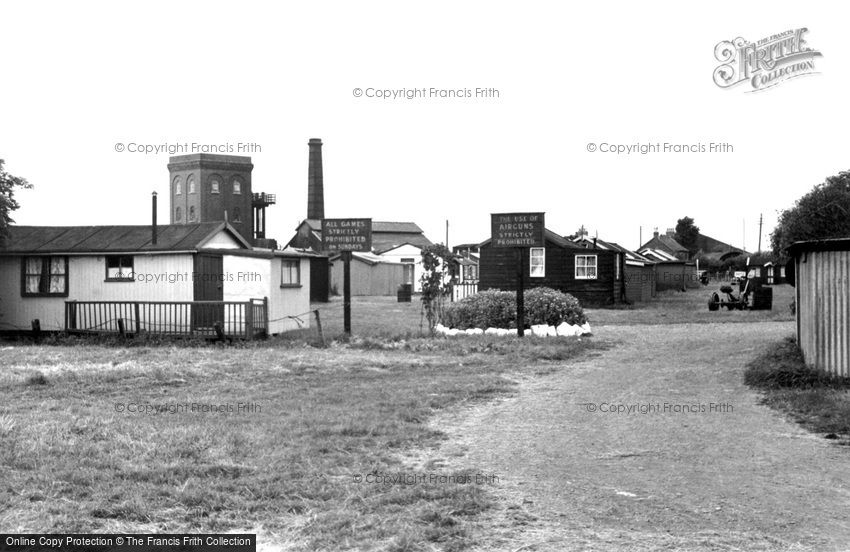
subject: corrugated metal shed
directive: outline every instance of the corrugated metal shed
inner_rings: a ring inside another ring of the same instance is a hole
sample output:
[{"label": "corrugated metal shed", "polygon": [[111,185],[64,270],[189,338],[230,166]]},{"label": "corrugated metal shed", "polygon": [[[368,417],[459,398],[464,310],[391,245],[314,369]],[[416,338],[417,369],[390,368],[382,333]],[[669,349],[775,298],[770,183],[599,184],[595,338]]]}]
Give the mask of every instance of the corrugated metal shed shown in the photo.
[{"label": "corrugated metal shed", "polygon": [[807,364],[836,376],[850,377],[850,238],[824,240],[793,243],[787,251],[794,260],[795,273],[797,340]]}]

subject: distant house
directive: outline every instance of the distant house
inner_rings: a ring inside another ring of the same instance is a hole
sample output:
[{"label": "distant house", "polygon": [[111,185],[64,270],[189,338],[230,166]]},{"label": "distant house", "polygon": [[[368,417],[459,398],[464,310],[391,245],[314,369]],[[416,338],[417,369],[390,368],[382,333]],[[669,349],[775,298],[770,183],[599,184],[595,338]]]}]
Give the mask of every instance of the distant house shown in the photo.
[{"label": "distant house", "polygon": [[701,256],[709,258],[715,258],[720,261],[724,261],[730,258],[742,255],[749,255],[751,254],[742,249],[700,233],[697,235],[696,245],[697,251]]},{"label": "distant house", "polygon": [[748,253],[741,249],[701,233],[697,235],[694,251],[690,251],[675,239],[675,229],[668,229],[666,234],[659,234],[658,230],[653,233],[653,238],[641,246],[637,252],[647,255],[656,260],[691,260],[697,256],[707,259],[711,259],[721,262],[733,257]]},{"label": "distant house", "polygon": [[206,301],[246,303],[265,299],[267,303],[268,333],[275,334],[301,326],[291,317],[309,311],[309,280],[301,276],[309,274],[312,254],[291,249],[279,250],[252,248],[241,232],[226,222],[191,223],[151,226],[11,226],[9,238],[0,251],[0,330],[29,329],[32,320],[38,319],[43,330],[63,330],[68,326],[77,330],[106,329],[117,330],[119,319],[128,325],[128,330],[138,329],[151,331],[167,324],[186,330],[209,330],[216,320],[229,328],[244,325],[251,314],[222,304],[211,306],[203,316],[185,309],[186,319],[169,319],[170,313],[176,312],[165,307],[137,312],[128,311],[128,306],[99,306],[96,320],[81,310],[66,310],[66,302],[181,302]]},{"label": "distant house", "polygon": [[[351,265],[351,295],[356,296],[393,296],[397,294],[399,283],[405,280],[406,268],[403,264],[390,261],[372,253],[353,252]],[[340,294],[343,292],[343,263],[340,259],[340,253],[330,256],[331,277],[331,288]]]},{"label": "distant house", "polygon": [[618,252],[621,257],[616,261],[622,265],[624,277],[624,297],[627,302],[641,302],[649,300],[656,295],[655,278],[655,260],[630,250],[614,242],[609,242],[596,238],[591,238],[586,235],[581,235],[571,240],[576,244],[589,249],[604,249]]},{"label": "distant house", "polygon": [[777,285],[786,283],[786,267],[780,264],[776,264],[772,262],[768,262],[763,265],[763,273],[766,285]]},{"label": "distant house", "polygon": [[457,276],[457,281],[461,283],[474,283],[478,281],[479,275],[480,247],[478,243],[466,243],[457,245],[452,247],[452,252],[457,256],[459,270]]},{"label": "distant house", "polygon": [[652,239],[642,245],[638,252],[642,254],[644,250],[651,250],[663,252],[675,259],[686,260],[690,259],[690,254],[689,250],[678,242],[675,238],[675,233],[672,229],[668,229],[666,234],[660,234],[656,229]]},{"label": "distant house", "polygon": [[[572,294],[586,305],[604,305],[622,301],[624,297],[623,258],[619,250],[584,247],[547,229],[545,233],[545,247],[527,249],[523,254],[523,277],[525,287],[549,287]],[[493,247],[490,240],[480,243],[479,290],[494,289],[515,290],[517,286],[517,249]]]},{"label": "distant house", "polygon": [[[394,263],[402,265],[400,271],[392,270],[393,274],[401,274],[395,280],[393,291],[402,283],[410,283],[414,285],[414,291],[420,291],[419,277],[421,273],[421,248],[432,244],[417,224],[410,222],[394,222],[372,221],[372,254],[381,258],[381,263]],[[297,227],[295,236],[290,240],[289,246],[310,249],[323,255],[331,255],[333,262],[338,262],[339,256],[332,252],[322,250],[321,219],[306,219]],[[384,267],[376,268],[382,274],[376,276],[381,281],[384,277]],[[316,275],[313,282],[321,285],[321,275]],[[330,266],[330,274],[337,274],[337,267]],[[377,267],[376,263],[367,266]],[[340,293],[342,287],[337,286]],[[380,284],[377,288],[384,289]]]}]

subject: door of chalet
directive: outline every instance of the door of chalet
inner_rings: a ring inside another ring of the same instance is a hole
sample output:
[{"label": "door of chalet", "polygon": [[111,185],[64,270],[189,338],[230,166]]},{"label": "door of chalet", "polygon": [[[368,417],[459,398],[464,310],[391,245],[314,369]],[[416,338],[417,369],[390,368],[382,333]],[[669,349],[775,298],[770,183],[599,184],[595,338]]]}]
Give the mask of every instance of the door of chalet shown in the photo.
[{"label": "door of chalet", "polygon": [[216,322],[220,322],[225,329],[223,297],[223,283],[224,279],[223,266],[223,256],[213,254],[196,254],[194,258],[194,272],[193,276],[194,288],[194,301],[215,301],[219,304],[194,304],[192,310],[192,329],[212,332]]}]

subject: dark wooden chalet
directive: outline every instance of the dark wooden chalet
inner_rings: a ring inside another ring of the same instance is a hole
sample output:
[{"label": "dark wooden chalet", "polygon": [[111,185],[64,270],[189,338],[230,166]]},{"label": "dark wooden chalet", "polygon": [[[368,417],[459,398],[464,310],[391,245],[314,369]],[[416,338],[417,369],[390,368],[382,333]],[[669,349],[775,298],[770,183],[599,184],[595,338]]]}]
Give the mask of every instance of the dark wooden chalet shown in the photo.
[{"label": "dark wooden chalet", "polygon": [[[584,305],[600,306],[621,302],[625,295],[623,277],[623,256],[619,250],[587,247],[577,244],[547,229],[545,233],[545,248],[527,248],[522,250],[525,288],[548,287],[572,294]],[[513,248],[494,248],[488,240],[480,244],[479,290],[492,289],[515,290],[517,286],[517,250]]]}]

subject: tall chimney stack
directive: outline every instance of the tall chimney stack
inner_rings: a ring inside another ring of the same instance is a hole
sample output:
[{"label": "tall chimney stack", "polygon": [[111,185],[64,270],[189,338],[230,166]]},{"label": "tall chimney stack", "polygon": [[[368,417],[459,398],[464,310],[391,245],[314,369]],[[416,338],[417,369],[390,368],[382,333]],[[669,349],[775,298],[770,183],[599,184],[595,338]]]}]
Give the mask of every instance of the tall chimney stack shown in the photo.
[{"label": "tall chimney stack", "polygon": [[157,244],[157,193],[155,190],[152,194],[152,244],[155,245]]},{"label": "tall chimney stack", "polygon": [[322,152],[322,143],[321,139],[315,138],[311,138],[308,143],[309,149],[308,180],[308,200],[307,219],[324,219],[323,183]]}]

